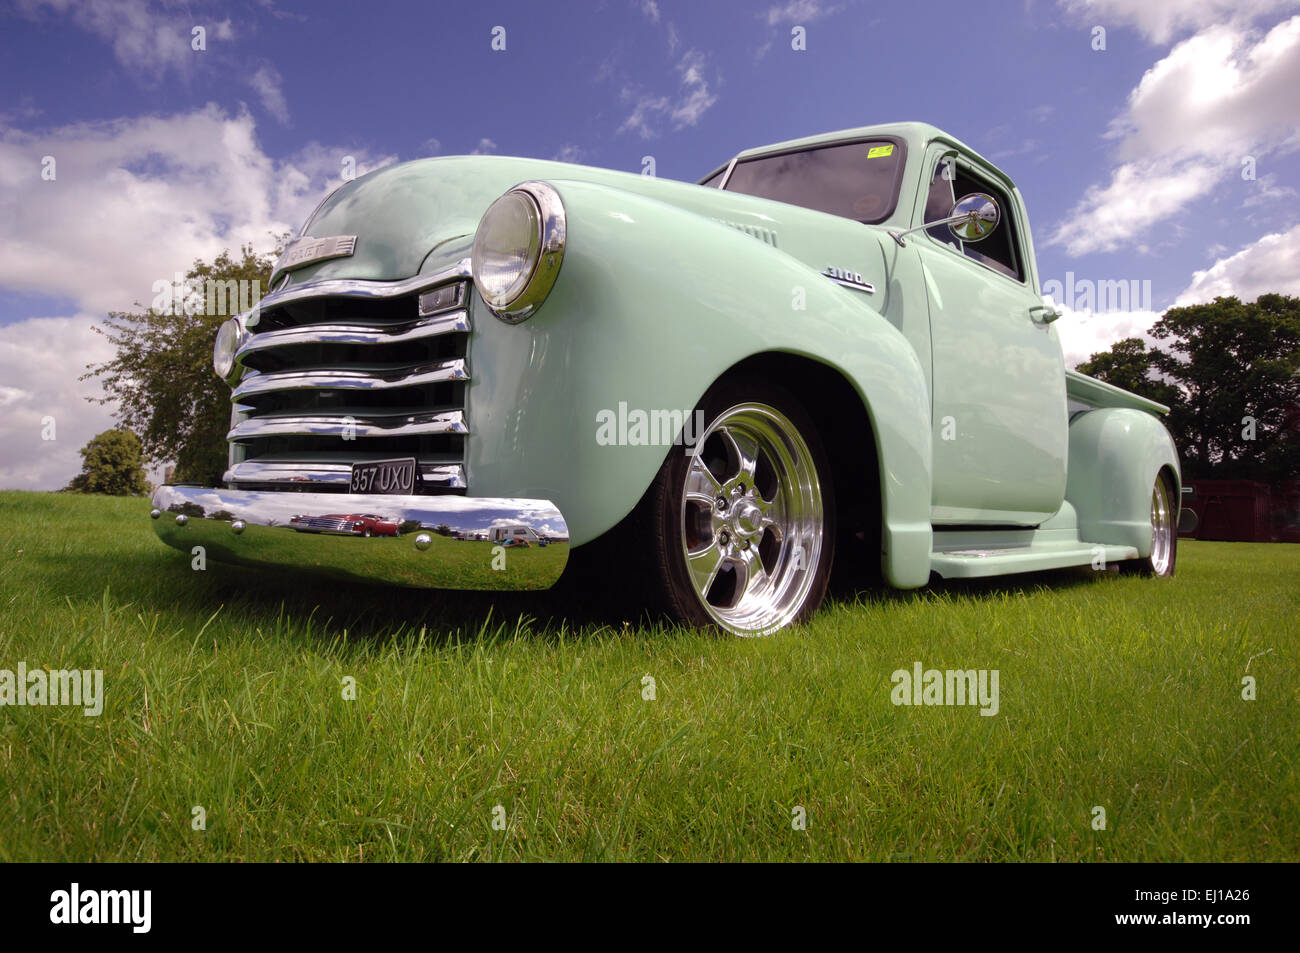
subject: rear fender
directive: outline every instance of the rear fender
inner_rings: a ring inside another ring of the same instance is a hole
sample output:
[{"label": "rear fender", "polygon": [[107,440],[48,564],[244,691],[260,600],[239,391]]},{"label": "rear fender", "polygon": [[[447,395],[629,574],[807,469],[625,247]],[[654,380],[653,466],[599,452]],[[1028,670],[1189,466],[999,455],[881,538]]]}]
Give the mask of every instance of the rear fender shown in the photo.
[{"label": "rear fender", "polygon": [[1078,413],[1070,422],[1068,474],[1066,496],[1077,512],[1080,539],[1089,542],[1134,546],[1142,557],[1149,557],[1152,543],[1151,498],[1155,478],[1166,467],[1174,477],[1174,504],[1181,500],[1181,478],[1177,452],[1173,440],[1160,420],[1147,412],[1127,408],[1105,408]]}]

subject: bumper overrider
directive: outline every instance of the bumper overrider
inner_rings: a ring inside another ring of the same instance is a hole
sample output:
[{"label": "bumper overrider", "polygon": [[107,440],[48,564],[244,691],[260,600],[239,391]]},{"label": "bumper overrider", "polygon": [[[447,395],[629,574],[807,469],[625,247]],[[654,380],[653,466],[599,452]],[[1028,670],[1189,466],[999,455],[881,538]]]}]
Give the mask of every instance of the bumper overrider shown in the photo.
[{"label": "bumper overrider", "polygon": [[[512,498],[480,498],[450,495],[387,495],[225,490],[186,486],[161,486],[154,494],[151,515],[156,533],[163,542],[190,555],[201,546],[206,559],[260,568],[297,569],[350,581],[375,582],[421,588],[488,590],[532,590],[548,588],[558,580],[568,560],[568,528],[560,511],[550,501]],[[340,517],[363,514],[397,526],[396,536],[316,531],[321,517]]]}]

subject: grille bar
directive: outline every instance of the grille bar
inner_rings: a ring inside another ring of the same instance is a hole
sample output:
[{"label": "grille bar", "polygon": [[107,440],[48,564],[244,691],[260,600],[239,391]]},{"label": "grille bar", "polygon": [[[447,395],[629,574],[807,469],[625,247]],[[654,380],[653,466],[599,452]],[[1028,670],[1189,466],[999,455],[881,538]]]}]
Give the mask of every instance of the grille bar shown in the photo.
[{"label": "grille bar", "polygon": [[237,351],[235,360],[241,367],[248,356],[269,349],[301,344],[377,345],[405,343],[470,330],[468,312],[458,311],[394,325],[355,324],[349,323],[325,324],[312,324],[255,334]]},{"label": "grille bar", "polygon": [[228,433],[228,441],[241,441],[273,436],[316,436],[335,437],[347,441],[371,437],[395,437],[437,434],[469,434],[463,411],[449,410],[395,415],[362,417],[353,415],[323,414],[260,417],[247,419],[235,425]]},{"label": "grille bar", "polygon": [[288,372],[250,374],[233,391],[234,399],[288,390],[363,390],[367,391],[400,389],[443,382],[465,381],[470,379],[465,359],[458,358],[434,364],[383,371],[332,369],[297,370]]},{"label": "grille bar", "polygon": [[301,300],[325,297],[354,298],[361,300],[388,299],[400,297],[457,279],[465,279],[471,277],[471,262],[469,258],[463,258],[447,269],[433,275],[421,275],[395,282],[382,282],[360,279],[331,279],[300,286],[291,286],[271,293],[261,300],[260,307],[264,310]]}]

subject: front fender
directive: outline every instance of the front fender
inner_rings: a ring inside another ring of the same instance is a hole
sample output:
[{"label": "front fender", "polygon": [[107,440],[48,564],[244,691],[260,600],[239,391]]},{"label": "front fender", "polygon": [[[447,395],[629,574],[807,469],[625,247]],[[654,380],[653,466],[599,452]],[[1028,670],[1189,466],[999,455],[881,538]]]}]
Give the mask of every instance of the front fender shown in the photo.
[{"label": "front fender", "polygon": [[1174,505],[1181,499],[1181,478],[1177,452],[1173,440],[1160,420],[1145,411],[1126,408],[1103,408],[1080,413],[1070,423],[1066,498],[1077,511],[1080,538],[1087,542],[1135,546],[1141,557],[1149,557],[1152,543],[1151,496],[1155,479],[1162,468],[1168,467],[1174,475]]},{"label": "front fender", "polygon": [[[857,391],[871,420],[880,464],[886,577],[896,586],[922,586],[929,574],[931,457],[929,397],[921,364],[904,336],[870,307],[860,292],[844,289],[792,257],[730,227],[649,197],[595,183],[552,179],[563,200],[569,224],[565,256],[552,294],[530,320],[512,327],[496,319],[475,295],[469,395],[468,477],[473,496],[534,496],[554,501],[566,516],[573,544],[588,542],[614,526],[634,508],[670,450],[663,441],[609,446],[598,438],[598,414],[637,410],[691,411],[709,386],[739,361],[762,352],[788,352],[817,360],[839,371]],[[835,413],[837,408],[810,406],[813,419]],[[799,380],[780,382],[798,395]]]}]

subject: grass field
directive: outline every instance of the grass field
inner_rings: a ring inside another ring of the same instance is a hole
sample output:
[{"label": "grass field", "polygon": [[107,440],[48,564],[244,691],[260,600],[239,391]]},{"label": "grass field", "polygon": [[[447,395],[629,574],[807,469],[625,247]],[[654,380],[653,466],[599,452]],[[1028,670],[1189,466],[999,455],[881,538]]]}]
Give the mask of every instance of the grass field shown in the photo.
[{"label": "grass field", "polygon": [[[549,593],[510,597],[373,588],[210,565],[203,573],[154,538],[145,501],[0,492],[0,667],[104,669],[104,714],[59,707],[0,707],[0,860],[494,860],[501,859],[756,860],[1300,860],[1299,695],[1300,546],[1181,542],[1173,581],[1071,571],[902,593],[876,590],[827,606],[809,626],[750,642],[624,619],[609,605],[566,605]],[[984,718],[975,707],[894,706],[890,673],[920,661],[925,668],[998,670],[999,713]],[[1242,700],[1242,676],[1257,678],[1257,700]],[[643,700],[642,678],[653,676],[656,699]],[[193,807],[206,810],[206,830],[193,829]],[[342,698],[346,676],[356,678],[356,700]],[[1106,830],[1092,829],[1096,806],[1106,809]],[[793,829],[795,807],[806,811],[806,830]]]}]

